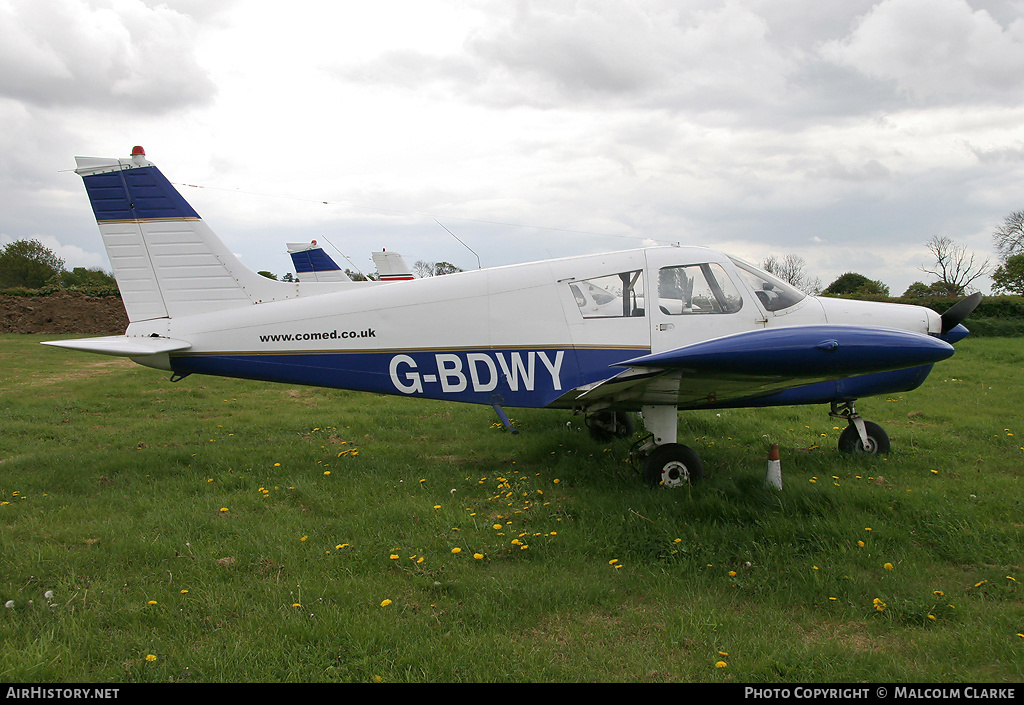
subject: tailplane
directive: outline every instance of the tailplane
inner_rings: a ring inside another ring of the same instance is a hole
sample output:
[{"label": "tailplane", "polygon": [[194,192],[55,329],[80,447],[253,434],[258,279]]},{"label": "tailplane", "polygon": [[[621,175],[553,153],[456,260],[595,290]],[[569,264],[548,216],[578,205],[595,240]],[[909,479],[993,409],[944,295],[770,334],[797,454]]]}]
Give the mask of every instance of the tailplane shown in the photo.
[{"label": "tailplane", "polygon": [[130,322],[211,312],[297,296],[295,288],[259,275],[246,267],[235,257],[159,170],[147,160],[142,147],[135,147],[130,159],[76,157],[76,173],[82,176]]}]

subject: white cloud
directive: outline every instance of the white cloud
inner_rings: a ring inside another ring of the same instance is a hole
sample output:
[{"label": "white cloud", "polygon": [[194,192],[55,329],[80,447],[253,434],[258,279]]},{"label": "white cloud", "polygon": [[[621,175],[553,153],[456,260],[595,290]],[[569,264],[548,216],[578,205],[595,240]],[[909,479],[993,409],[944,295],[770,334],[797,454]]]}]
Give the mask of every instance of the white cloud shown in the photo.
[{"label": "white cloud", "polygon": [[1024,83],[1024,20],[1018,19],[1004,28],[985,10],[974,10],[963,0],[883,0],[861,18],[853,32],[842,40],[826,42],[821,47],[822,56],[840,65],[849,67],[875,79],[891,82],[901,92],[920,102],[962,101],[966,97],[987,102],[1018,103]]},{"label": "white cloud", "polygon": [[151,7],[138,0],[109,0],[97,3],[80,0],[10,0],[0,5],[0,94],[39,105],[108,107],[115,102],[121,112],[160,110],[208,101],[215,89],[191,53],[196,27],[194,20],[163,5]]}]

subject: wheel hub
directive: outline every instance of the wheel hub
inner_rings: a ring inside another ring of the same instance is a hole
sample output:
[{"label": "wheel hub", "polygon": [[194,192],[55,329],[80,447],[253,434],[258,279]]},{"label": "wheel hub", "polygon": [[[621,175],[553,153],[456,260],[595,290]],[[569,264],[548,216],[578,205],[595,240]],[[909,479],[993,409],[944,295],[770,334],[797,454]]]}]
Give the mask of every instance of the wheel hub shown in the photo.
[{"label": "wheel hub", "polygon": [[662,484],[666,487],[673,488],[685,486],[689,483],[689,471],[684,463],[677,461],[673,461],[668,463],[662,468],[661,475]]}]

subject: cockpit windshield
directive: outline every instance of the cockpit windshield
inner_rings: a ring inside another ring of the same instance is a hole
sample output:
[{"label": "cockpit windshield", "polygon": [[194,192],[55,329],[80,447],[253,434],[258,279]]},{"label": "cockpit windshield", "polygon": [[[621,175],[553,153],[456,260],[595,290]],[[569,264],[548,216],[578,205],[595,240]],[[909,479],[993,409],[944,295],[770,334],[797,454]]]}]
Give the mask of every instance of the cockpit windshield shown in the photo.
[{"label": "cockpit windshield", "polygon": [[741,260],[730,258],[737,267],[740,273],[754,291],[758,299],[767,311],[773,312],[782,310],[794,305],[804,299],[806,295],[788,283]]}]

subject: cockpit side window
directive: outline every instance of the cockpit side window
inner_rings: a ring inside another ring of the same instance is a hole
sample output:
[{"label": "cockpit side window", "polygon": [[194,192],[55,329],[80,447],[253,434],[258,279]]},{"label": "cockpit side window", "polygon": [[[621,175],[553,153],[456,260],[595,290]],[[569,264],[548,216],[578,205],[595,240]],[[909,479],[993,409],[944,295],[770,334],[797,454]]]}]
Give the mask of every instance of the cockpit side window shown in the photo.
[{"label": "cockpit side window", "polygon": [[641,269],[589,279],[570,282],[569,287],[584,318],[602,318],[635,317],[645,315],[644,303],[643,274]]},{"label": "cockpit side window", "polygon": [[804,299],[806,295],[791,285],[772,275],[744,262],[733,259],[740,273],[754,291],[757,297],[765,309],[770,312],[779,311],[794,305]]},{"label": "cockpit side window", "polygon": [[658,302],[661,312],[670,315],[716,314],[725,314],[738,312],[742,308],[743,300],[739,291],[721,265],[714,263],[704,263],[691,265],[664,267],[659,271]]}]

